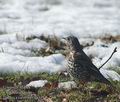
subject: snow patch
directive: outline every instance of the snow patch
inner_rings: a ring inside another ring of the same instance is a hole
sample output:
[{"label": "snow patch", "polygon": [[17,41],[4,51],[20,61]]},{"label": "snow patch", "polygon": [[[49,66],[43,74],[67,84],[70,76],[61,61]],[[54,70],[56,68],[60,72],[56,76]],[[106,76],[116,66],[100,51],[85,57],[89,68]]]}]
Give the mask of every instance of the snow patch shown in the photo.
[{"label": "snow patch", "polygon": [[34,88],[41,87],[42,87],[49,81],[45,80],[38,80],[36,81],[31,81],[28,85],[27,83],[26,87],[36,87]]},{"label": "snow patch", "polygon": [[67,89],[76,88],[77,86],[75,82],[73,81],[69,81],[65,82],[62,82],[58,84],[58,88],[62,88]]},{"label": "snow patch", "polygon": [[13,55],[4,53],[0,53],[0,58],[1,56],[0,63],[0,71],[3,72],[15,72],[19,71],[23,72],[27,71],[25,72],[49,72],[47,73],[57,72],[65,69],[64,64],[65,63],[64,60],[65,59],[63,55],[59,54],[54,54],[50,56],[46,57],[26,57],[18,55]]},{"label": "snow patch", "polygon": [[104,77],[114,80],[120,81],[120,75],[114,71],[110,70],[100,69],[100,71],[103,75]]}]

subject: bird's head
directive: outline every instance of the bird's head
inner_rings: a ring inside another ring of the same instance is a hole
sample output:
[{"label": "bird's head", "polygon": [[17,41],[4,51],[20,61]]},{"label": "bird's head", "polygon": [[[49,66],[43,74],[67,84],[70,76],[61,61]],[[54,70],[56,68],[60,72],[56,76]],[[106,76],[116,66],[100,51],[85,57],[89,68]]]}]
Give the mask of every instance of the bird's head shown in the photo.
[{"label": "bird's head", "polygon": [[65,43],[68,49],[71,50],[75,51],[79,51],[83,48],[81,44],[80,46],[80,44],[77,37],[73,36],[69,36],[65,38],[62,39],[65,39]]}]

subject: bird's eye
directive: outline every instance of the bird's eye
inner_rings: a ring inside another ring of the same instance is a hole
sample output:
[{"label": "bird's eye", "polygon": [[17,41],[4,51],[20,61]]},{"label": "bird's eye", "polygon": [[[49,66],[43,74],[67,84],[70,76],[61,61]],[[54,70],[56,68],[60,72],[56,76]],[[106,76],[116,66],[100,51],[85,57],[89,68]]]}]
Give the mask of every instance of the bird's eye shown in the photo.
[{"label": "bird's eye", "polygon": [[71,40],[68,36],[68,41],[70,41]]}]

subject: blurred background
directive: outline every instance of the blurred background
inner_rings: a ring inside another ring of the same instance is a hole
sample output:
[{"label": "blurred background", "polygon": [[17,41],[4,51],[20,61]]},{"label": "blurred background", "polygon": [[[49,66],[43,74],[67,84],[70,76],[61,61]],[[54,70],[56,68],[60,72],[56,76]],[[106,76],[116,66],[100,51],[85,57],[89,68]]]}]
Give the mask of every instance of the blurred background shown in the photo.
[{"label": "blurred background", "polygon": [[33,33],[31,34],[38,33],[43,33],[56,34],[62,35],[66,33],[75,33],[79,36],[85,36],[83,37],[94,36],[103,36],[106,34],[111,34],[113,35],[120,34],[120,0],[0,0],[0,34],[11,33],[17,32],[26,33]]}]

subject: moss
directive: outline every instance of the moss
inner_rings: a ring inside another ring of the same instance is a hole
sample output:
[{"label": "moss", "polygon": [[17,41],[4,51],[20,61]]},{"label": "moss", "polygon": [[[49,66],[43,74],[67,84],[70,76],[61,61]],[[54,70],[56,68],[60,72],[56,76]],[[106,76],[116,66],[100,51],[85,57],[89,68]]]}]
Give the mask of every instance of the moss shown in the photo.
[{"label": "moss", "polygon": [[[93,83],[88,83],[85,87],[67,90],[68,89],[62,89],[56,88],[46,89],[45,87],[41,88],[37,88],[25,89],[25,86],[23,85],[19,85],[19,82],[24,82],[24,81],[29,79],[29,82],[35,80],[43,79],[48,80],[49,83],[52,83],[56,81],[62,82],[60,81],[68,81],[71,79],[67,76],[68,77],[62,76],[61,75],[58,81],[58,75],[57,73],[53,73],[49,74],[44,72],[42,73],[30,73],[24,72],[26,73],[15,72],[17,73],[10,73],[0,74],[1,75],[0,77],[2,80],[6,79],[7,81],[12,83],[12,85],[10,88],[9,85],[5,85],[3,89],[3,87],[0,88],[0,98],[5,98],[7,97],[13,101],[15,100],[12,97],[11,99],[11,95],[13,92],[19,94],[22,99],[24,99],[24,102],[30,102],[37,101],[39,96],[40,99],[49,98],[55,102],[61,102],[64,100],[66,100],[70,102],[90,102],[101,101],[105,101],[118,102],[120,99],[120,82],[116,81],[111,81],[114,86],[115,86],[115,90],[112,90],[109,86],[99,83],[91,82]],[[34,92],[34,97],[30,95],[33,95]],[[16,85],[13,84],[16,83]],[[26,99],[23,98],[27,97],[26,98]]]}]

